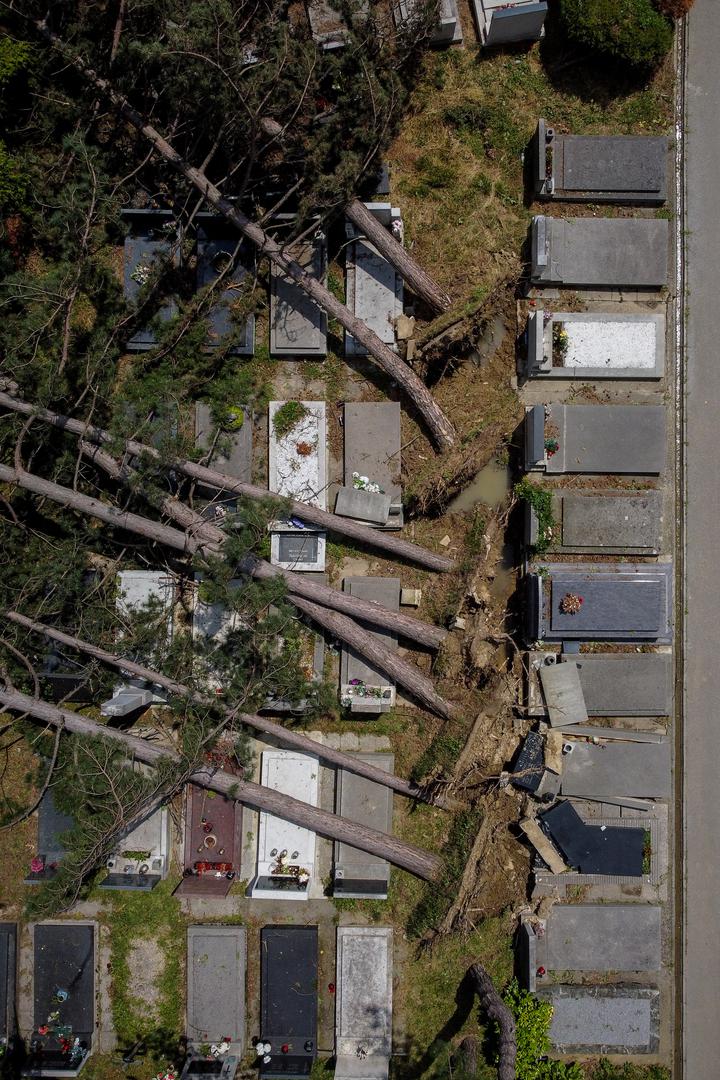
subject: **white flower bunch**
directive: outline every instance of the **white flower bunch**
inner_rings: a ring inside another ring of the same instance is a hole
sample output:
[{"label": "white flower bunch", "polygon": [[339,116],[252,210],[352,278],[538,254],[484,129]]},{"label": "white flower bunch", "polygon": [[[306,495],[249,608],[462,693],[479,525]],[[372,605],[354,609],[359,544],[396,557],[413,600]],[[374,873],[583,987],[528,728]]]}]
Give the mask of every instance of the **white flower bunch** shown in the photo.
[{"label": "white flower bunch", "polygon": [[353,486],[355,489],[364,490],[373,493],[383,493],[383,491],[377,483],[370,481],[368,477],[361,475],[357,472],[353,472]]},{"label": "white flower bunch", "polygon": [[146,285],[150,278],[151,274],[151,267],[144,263],[139,263],[132,272],[130,277],[142,286]]}]

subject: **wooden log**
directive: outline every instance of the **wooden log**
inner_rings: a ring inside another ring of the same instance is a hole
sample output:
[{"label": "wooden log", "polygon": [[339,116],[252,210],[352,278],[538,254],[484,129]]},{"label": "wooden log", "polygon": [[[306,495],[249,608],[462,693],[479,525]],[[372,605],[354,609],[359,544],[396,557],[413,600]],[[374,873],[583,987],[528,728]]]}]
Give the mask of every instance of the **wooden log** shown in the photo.
[{"label": "wooden log", "polygon": [[[322,510],[314,505],[294,500],[288,500],[291,512],[309,523],[350,538],[365,546],[379,549],[390,555],[416,564],[433,571],[452,571],[456,565],[447,556],[430,551],[411,542]],[[0,405],[25,416],[35,416],[42,421],[102,445],[115,441],[109,432],[97,426],[38,407],[0,390]],[[215,469],[211,469],[183,459],[176,459],[171,462],[173,468],[209,487],[257,500],[265,500],[273,494],[266,489],[239,480]],[[162,457],[156,448],[135,440],[127,440],[124,445],[127,453],[138,456],[146,455],[159,461]]]},{"label": "wooden log", "polygon": [[5,620],[67,647],[93,657],[103,663],[165,689],[172,695],[185,698],[202,707],[212,706],[218,711],[244,725],[253,729],[285,746],[304,753],[313,754],[328,765],[354,773],[404,796],[444,807],[447,803],[438,795],[432,794],[429,790],[379,768],[355,756],[318,742],[270,718],[238,711],[215,697],[206,696],[186,685],[153,670],[76,637],[11,610],[4,613]]},{"label": "wooden log", "polygon": [[490,1019],[498,1023],[499,1033],[498,1080],[516,1080],[517,1037],[515,1019],[510,1009],[503,1001],[495,987],[490,976],[481,964],[475,963],[469,970],[469,976],[482,1006]]},{"label": "wooden log", "polygon": [[48,42],[99,91],[105,95],[129,123],[135,127],[165,161],[197,188],[204,200],[228,220],[286,275],[298,284],[331,318],[335,318],[367,351],[381,369],[403,389],[422,417],[437,447],[442,450],[452,447],[457,440],[454,428],[419,377],[371,330],[351,313],[326,287],[289,256],[283,248],[228,200],[203,172],[188,163],[161,134],[114,89],[108,81],[100,76],[48,29],[44,20],[34,23]]},{"label": "wooden log", "polygon": [[[353,822],[269,788],[250,782],[209,766],[202,766],[191,773],[189,781],[260,811],[265,811],[306,828],[334,841],[343,842],[384,859],[425,880],[433,880],[440,871],[441,861],[438,856],[384,833]],[[74,712],[59,708],[11,689],[0,689],[0,707],[28,715],[56,728],[61,725],[66,732],[111,740],[123,746],[129,757],[155,767],[164,761],[181,763],[180,755],[170,747],[162,747],[115,728],[104,726]]]},{"label": "wooden log", "polygon": [[[120,510],[96,499],[32,474],[0,464],[0,481],[14,484],[66,507],[166,545],[186,555],[200,554],[205,550],[216,555],[219,549],[206,541],[201,541],[184,532],[129,512]],[[416,667],[380,646],[372,634],[342,614],[297,596],[292,599],[296,607],[310,615],[315,623],[354,648],[402,686],[426,707],[446,718],[453,715],[453,707],[436,692],[431,682]]]}]

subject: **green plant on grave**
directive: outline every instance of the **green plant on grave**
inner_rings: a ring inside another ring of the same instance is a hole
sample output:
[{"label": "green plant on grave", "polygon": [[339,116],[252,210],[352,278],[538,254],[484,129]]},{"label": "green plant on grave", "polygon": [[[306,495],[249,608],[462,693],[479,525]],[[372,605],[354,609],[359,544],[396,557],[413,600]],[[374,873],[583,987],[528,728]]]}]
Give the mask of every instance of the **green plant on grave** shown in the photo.
[{"label": "green plant on grave", "polygon": [[242,427],[245,420],[245,414],[242,406],[230,406],[228,409],[222,425],[224,431],[229,432],[238,432]]},{"label": "green plant on grave", "polygon": [[578,1064],[551,1060],[546,1057],[551,1048],[549,1033],[553,1010],[551,1003],[543,1000],[520,988],[517,980],[513,979],[504,992],[503,999],[512,1012],[516,1022],[517,1044],[516,1075],[523,1080],[583,1080],[583,1073]]},{"label": "green plant on grave", "polygon": [[278,409],[273,418],[273,429],[277,438],[280,439],[292,432],[304,418],[308,412],[307,408],[302,402],[296,401],[287,401]]},{"label": "green plant on grave", "polygon": [[514,493],[517,498],[529,503],[535,513],[538,523],[538,538],[532,549],[537,553],[541,553],[547,550],[553,538],[553,531],[557,524],[553,516],[552,501],[552,492],[534,483],[526,476],[514,486]]},{"label": "green plant on grave", "polygon": [[644,829],[643,834],[642,872],[642,874],[649,874],[651,871],[652,850],[651,837],[651,833],[649,829]]},{"label": "green plant on grave", "polygon": [[567,332],[562,323],[557,322],[553,324],[552,335],[552,341],[553,357],[557,356],[558,359],[564,359],[567,353],[569,345],[569,337]]}]

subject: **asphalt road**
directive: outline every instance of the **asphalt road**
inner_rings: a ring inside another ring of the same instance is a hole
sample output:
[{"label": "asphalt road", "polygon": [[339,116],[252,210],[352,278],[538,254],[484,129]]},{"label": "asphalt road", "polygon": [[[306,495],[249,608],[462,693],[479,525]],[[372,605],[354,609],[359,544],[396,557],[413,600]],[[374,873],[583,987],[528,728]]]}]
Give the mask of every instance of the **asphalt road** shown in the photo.
[{"label": "asphalt road", "polygon": [[686,546],[684,778],[684,906],[682,1042],[684,1080],[717,1080],[720,1076],[720,818],[718,812],[720,785],[720,595],[718,568],[720,545],[720,198],[720,0],[697,0],[689,17],[686,90],[686,307],[687,317],[686,408]]}]

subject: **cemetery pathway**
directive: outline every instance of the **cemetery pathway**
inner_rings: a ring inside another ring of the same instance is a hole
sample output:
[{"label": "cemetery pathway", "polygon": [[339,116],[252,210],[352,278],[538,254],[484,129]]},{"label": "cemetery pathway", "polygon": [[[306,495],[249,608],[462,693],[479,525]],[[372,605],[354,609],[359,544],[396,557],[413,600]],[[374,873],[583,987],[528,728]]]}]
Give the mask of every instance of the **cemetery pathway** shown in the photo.
[{"label": "cemetery pathway", "polygon": [[720,766],[717,737],[720,672],[718,661],[718,530],[720,518],[720,447],[717,416],[720,403],[720,364],[718,360],[717,303],[718,253],[720,249],[720,218],[717,195],[720,170],[720,5],[717,0],[697,0],[688,19],[686,93],[686,216],[684,220],[687,282],[685,295],[687,339],[685,385],[685,593],[683,781],[684,914],[682,980],[682,1076],[687,1080],[717,1080],[720,1058],[720,1003],[716,983],[720,962],[720,937],[715,930],[720,902],[720,830],[717,823],[717,801]]}]

